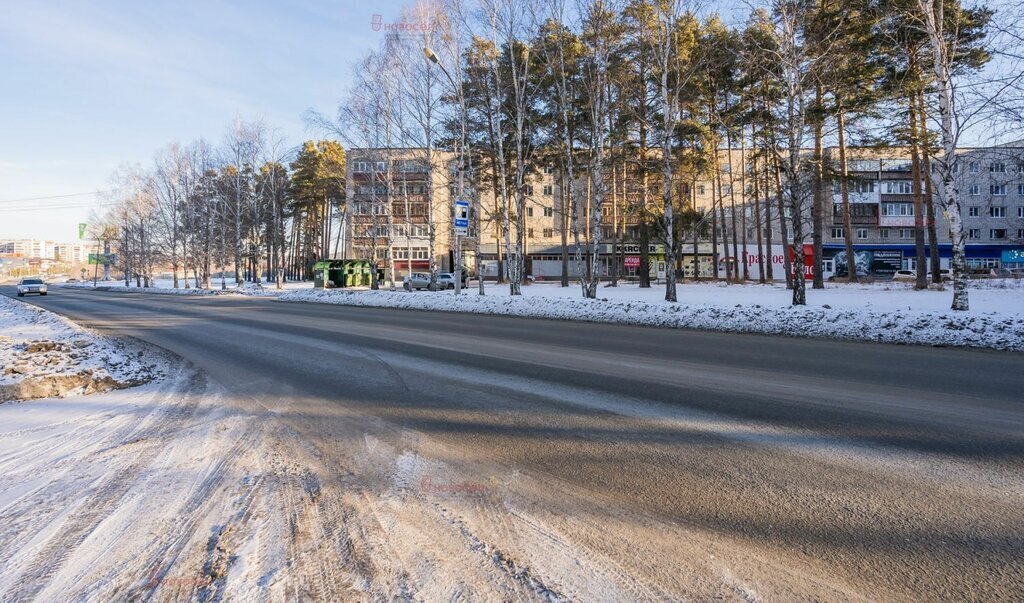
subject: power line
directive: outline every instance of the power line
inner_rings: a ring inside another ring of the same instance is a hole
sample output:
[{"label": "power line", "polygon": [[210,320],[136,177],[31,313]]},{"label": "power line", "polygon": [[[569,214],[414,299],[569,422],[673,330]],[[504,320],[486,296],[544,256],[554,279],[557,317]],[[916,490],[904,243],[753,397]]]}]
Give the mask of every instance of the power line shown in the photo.
[{"label": "power line", "polygon": [[6,203],[10,203],[59,199],[91,195],[95,196],[96,195],[116,192],[121,189],[109,189],[109,190],[74,193],[58,195],[9,199],[0,200],[0,204]]},{"label": "power line", "polygon": [[73,209],[82,209],[108,207],[117,204],[113,202],[65,204],[61,205],[32,205],[9,207],[0,206],[0,212],[17,212],[40,211],[49,211]]}]

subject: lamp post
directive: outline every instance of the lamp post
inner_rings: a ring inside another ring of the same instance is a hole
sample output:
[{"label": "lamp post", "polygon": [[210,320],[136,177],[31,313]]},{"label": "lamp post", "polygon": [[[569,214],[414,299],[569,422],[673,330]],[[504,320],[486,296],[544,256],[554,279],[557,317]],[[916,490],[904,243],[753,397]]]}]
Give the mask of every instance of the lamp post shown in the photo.
[{"label": "lamp post", "polygon": [[[464,200],[464,176],[466,137],[466,124],[467,118],[465,102],[461,87],[457,86],[453,78],[432,49],[424,46],[423,51],[428,61],[438,66],[451,85],[460,105],[460,119],[461,137],[459,145],[459,161],[457,183],[457,195],[460,200]],[[462,262],[461,243],[453,216],[452,227],[454,242],[454,264],[452,272],[454,279],[454,295],[460,295],[462,286]]]}]

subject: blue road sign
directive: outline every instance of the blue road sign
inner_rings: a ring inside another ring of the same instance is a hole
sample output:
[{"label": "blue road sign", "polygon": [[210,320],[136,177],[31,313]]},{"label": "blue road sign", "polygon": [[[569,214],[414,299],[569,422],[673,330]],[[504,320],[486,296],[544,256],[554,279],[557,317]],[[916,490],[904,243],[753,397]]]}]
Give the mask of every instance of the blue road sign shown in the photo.
[{"label": "blue road sign", "polygon": [[469,221],[469,210],[470,206],[469,202],[461,200],[456,200],[455,202],[454,223],[456,234],[463,236],[468,233]]}]

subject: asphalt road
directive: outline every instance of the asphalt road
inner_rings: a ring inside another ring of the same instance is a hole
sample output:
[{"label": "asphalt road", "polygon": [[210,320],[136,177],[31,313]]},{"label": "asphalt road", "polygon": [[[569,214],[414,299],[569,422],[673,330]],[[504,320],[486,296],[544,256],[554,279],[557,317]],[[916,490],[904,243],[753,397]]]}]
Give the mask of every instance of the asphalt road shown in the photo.
[{"label": "asphalt road", "polygon": [[[1019,599],[1024,591],[1024,354],[886,345],[484,316],[285,303],[265,298],[168,296],[54,289],[48,297],[25,299],[90,326],[144,340],[185,357],[239,398],[271,410],[324,454],[351,455],[337,435],[355,423],[398,446],[414,445],[422,455],[459,466],[468,475],[499,471],[530,476],[545,489],[518,491],[516,505],[550,512],[552,524],[586,517],[596,530],[586,537],[562,533],[579,560],[594,559],[619,568],[637,598],[837,598],[882,600]],[[543,576],[546,559],[516,559]],[[669,527],[693,535],[693,542],[667,536]]]}]

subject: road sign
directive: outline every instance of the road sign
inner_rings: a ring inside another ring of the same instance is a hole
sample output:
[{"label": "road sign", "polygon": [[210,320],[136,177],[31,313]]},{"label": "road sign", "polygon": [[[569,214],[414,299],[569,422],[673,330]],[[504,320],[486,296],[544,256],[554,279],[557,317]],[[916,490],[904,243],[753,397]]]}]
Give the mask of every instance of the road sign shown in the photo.
[{"label": "road sign", "polygon": [[456,200],[455,203],[454,225],[456,234],[460,236],[464,236],[468,234],[469,220],[469,210],[470,206],[469,202],[461,200]]},{"label": "road sign", "polygon": [[88,253],[88,264],[92,265],[97,264],[102,264],[107,265],[112,264],[116,264],[116,254],[112,253]]},{"label": "road sign", "polygon": [[86,230],[89,224],[85,223],[79,223],[78,226],[78,237],[80,240],[84,238]]}]

